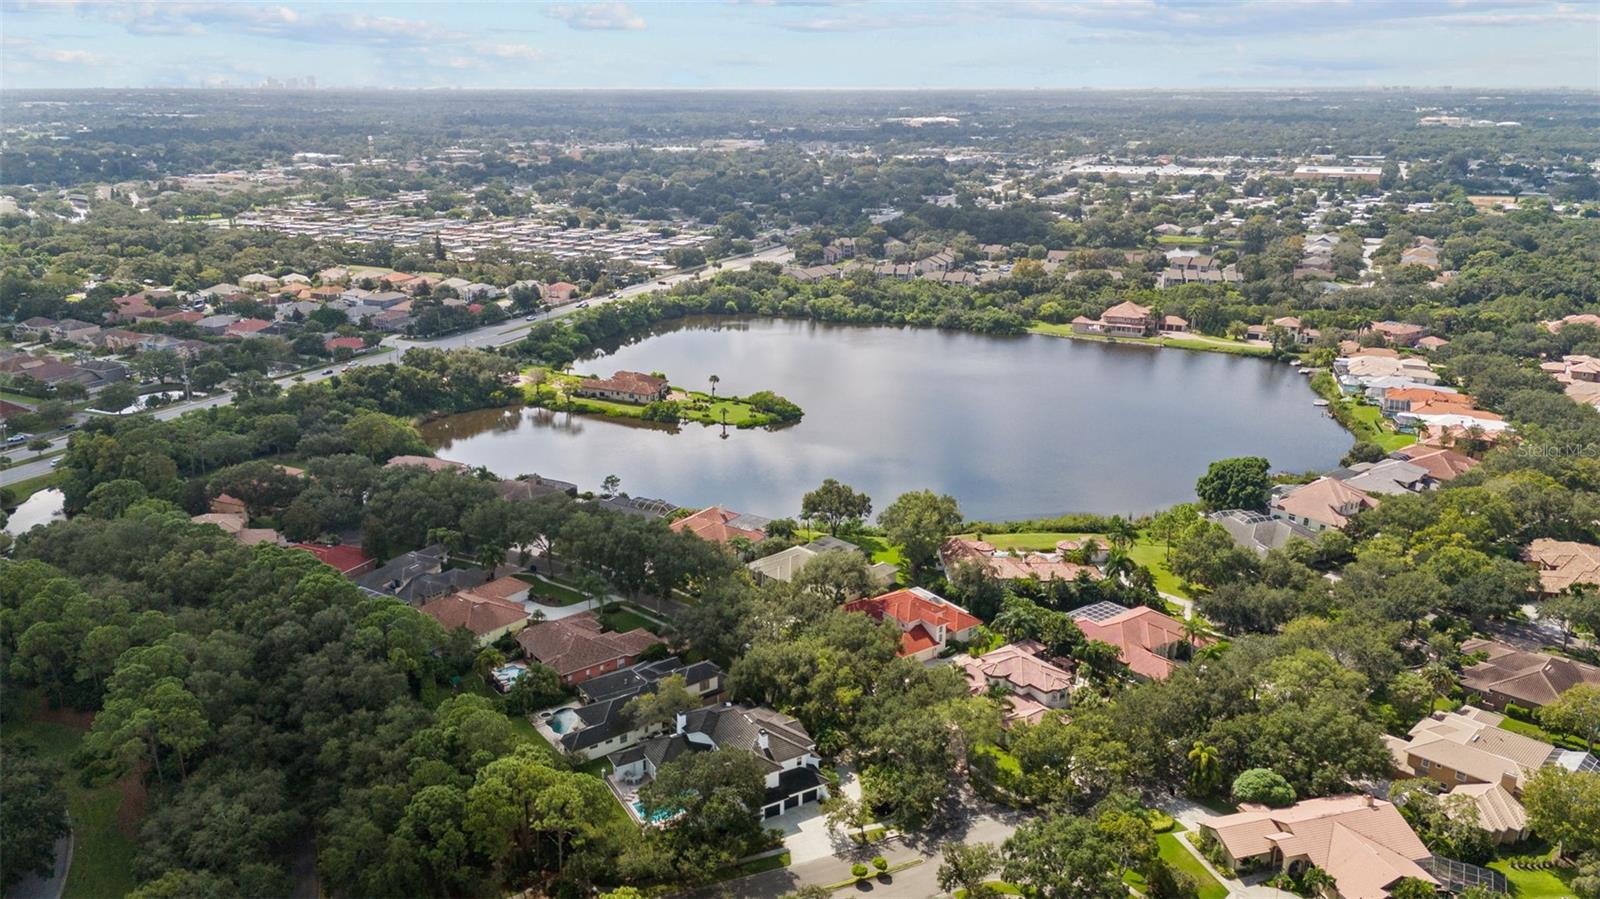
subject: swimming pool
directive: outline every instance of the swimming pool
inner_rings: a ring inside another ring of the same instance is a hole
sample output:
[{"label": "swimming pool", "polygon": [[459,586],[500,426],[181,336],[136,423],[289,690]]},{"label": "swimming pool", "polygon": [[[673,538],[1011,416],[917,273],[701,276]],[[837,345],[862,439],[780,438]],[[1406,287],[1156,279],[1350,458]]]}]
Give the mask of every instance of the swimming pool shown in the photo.
[{"label": "swimming pool", "polygon": [[648,823],[654,824],[658,824],[671,818],[674,814],[672,811],[663,809],[658,811],[647,819],[644,808],[641,801],[635,800],[631,804],[637,818],[642,821],[648,820]]},{"label": "swimming pool", "polygon": [[552,732],[559,735],[571,730],[578,717],[572,709],[562,709],[553,714],[548,720],[548,724]]}]

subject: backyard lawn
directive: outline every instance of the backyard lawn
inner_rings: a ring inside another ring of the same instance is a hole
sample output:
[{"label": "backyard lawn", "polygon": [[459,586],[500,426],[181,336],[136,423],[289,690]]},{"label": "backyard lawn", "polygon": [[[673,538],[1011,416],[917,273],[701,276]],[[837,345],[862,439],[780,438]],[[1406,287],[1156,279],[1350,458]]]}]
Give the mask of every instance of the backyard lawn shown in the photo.
[{"label": "backyard lawn", "polygon": [[[854,534],[841,538],[860,547],[869,554],[873,564],[886,562],[899,567],[903,559],[899,546],[889,544],[884,538],[866,534]],[[796,533],[797,538],[809,541],[830,535],[826,530],[799,528]]]},{"label": "backyard lawn", "polygon": [[[1172,573],[1166,563],[1166,545],[1142,533],[1128,552],[1133,561],[1150,569],[1158,591],[1185,598],[1192,598],[1181,579]],[[1030,550],[1042,552],[1053,551],[1059,541],[1069,539],[1080,540],[1090,536],[1105,546],[1110,544],[1104,535],[1060,532],[1022,532],[1010,533],[983,534],[983,539],[998,549],[1007,550]]]},{"label": "backyard lawn", "polygon": [[1507,859],[1517,855],[1548,854],[1549,850],[1539,845],[1524,844],[1504,848],[1500,854],[1505,857],[1491,862],[1488,867],[1505,875],[1511,886],[1512,894],[1519,899],[1559,899],[1574,896],[1566,881],[1576,873],[1570,868],[1555,868],[1543,870],[1522,870],[1512,867]]},{"label": "backyard lawn", "polygon": [[1399,433],[1390,428],[1378,407],[1366,404],[1347,404],[1346,409],[1355,424],[1353,431],[1358,439],[1366,440],[1377,444],[1387,452],[1392,452],[1416,442],[1414,435]]},{"label": "backyard lawn", "polygon": [[[108,781],[88,788],[83,785],[78,771],[71,768],[70,759],[80,744],[84,731],[67,724],[34,719],[7,726],[7,736],[22,739],[39,748],[42,755],[58,762],[65,771],[62,783],[67,797],[74,838],[73,859],[62,896],[70,899],[125,895],[135,887],[132,869],[135,848],[132,836],[138,822],[130,820],[125,828],[118,820],[124,801],[123,783]],[[134,780],[131,792],[142,792]]]}]

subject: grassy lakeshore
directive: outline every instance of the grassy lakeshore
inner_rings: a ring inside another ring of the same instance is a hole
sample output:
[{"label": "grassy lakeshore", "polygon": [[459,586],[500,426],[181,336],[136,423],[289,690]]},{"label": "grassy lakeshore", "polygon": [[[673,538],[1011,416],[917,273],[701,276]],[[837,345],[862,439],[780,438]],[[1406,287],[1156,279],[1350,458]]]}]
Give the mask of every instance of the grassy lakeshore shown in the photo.
[{"label": "grassy lakeshore", "polygon": [[1036,323],[1027,329],[1032,333],[1072,339],[1156,347],[1166,347],[1207,352],[1216,352],[1236,355],[1266,357],[1272,352],[1269,347],[1197,334],[1167,335],[1143,338],[1089,334],[1075,332],[1070,324]]},{"label": "grassy lakeshore", "polygon": [[739,428],[769,427],[799,420],[801,414],[798,410],[787,418],[759,403],[762,393],[751,397],[719,396],[672,386],[667,402],[644,405],[587,397],[576,397],[571,394],[586,376],[546,371],[541,382],[528,385],[524,392],[526,401],[531,405],[581,413],[607,415],[668,423],[691,421],[710,426],[724,424]]}]

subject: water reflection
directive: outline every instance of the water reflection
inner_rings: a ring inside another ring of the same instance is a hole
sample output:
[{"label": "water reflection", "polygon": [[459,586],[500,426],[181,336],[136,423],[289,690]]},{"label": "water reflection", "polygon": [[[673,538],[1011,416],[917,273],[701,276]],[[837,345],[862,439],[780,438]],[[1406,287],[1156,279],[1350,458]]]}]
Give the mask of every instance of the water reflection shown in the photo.
[{"label": "water reflection", "polygon": [[59,489],[53,488],[36,492],[23,502],[11,514],[4,528],[5,532],[14,536],[20,535],[37,526],[41,526],[63,517],[64,495]]}]

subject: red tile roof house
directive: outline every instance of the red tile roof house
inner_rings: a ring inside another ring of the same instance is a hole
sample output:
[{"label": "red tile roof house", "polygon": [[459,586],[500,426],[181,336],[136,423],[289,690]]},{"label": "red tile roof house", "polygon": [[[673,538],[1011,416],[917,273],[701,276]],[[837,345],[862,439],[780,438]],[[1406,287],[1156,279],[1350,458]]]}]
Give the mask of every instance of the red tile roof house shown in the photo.
[{"label": "red tile roof house", "polygon": [[660,641],[657,636],[641,628],[625,632],[602,632],[598,617],[592,612],[586,611],[576,615],[527,627],[518,634],[517,641],[529,658],[555,670],[565,684],[579,684],[596,676],[631,665],[644,650]]},{"label": "red tile roof house", "polygon": [[311,553],[324,563],[350,578],[354,578],[372,571],[376,566],[376,560],[369,556],[358,545],[344,544],[332,546],[308,543],[296,543],[291,546]]},{"label": "red tile roof house", "polygon": [[1488,658],[1462,670],[1461,687],[1478,697],[1483,704],[1495,709],[1504,709],[1509,702],[1528,708],[1538,708],[1552,702],[1567,690],[1580,684],[1600,685],[1600,667],[1545,653],[1524,651],[1503,643],[1475,638],[1461,643],[1463,654],[1484,654]]},{"label": "red tile roof house", "polygon": [[1297,486],[1273,498],[1270,504],[1271,516],[1303,525],[1315,531],[1331,528],[1342,530],[1353,516],[1362,510],[1375,507],[1377,503],[1369,494],[1332,477],[1322,477],[1308,484]]},{"label": "red tile roof house", "polygon": [[1228,868],[1236,870],[1252,863],[1298,875],[1315,865],[1331,875],[1336,885],[1322,894],[1332,899],[1387,899],[1396,883],[1411,877],[1438,886],[1439,882],[1424,865],[1433,857],[1393,804],[1367,796],[1348,795],[1305,800],[1283,810],[1247,805],[1237,814],[1202,818],[1197,823],[1200,840],[1219,843]]},{"label": "red tile roof house", "polygon": [[[1120,658],[1136,676],[1147,679],[1164,680],[1182,663],[1174,657],[1189,640],[1182,623],[1147,606],[1127,609],[1108,602],[1100,602],[1074,610],[1070,614],[1086,638],[1117,646],[1121,650]],[[1210,641],[1200,639],[1201,646]]]},{"label": "red tile roof house", "polygon": [[978,657],[958,655],[951,662],[967,676],[971,693],[975,695],[988,692],[992,687],[1001,686],[1007,689],[1007,707],[1003,720],[1007,727],[1019,721],[1037,723],[1051,710],[1066,707],[1074,682],[1072,672],[1043,658],[1044,646],[1036,641],[1022,641],[1001,647]]},{"label": "red tile roof house", "polygon": [[572,391],[575,396],[596,398],[628,403],[643,404],[665,399],[669,389],[666,379],[638,372],[618,371],[611,378],[605,379],[591,378],[582,380],[577,388]]},{"label": "red tile roof house", "polygon": [[913,587],[894,591],[877,597],[848,602],[842,608],[847,612],[857,612],[879,621],[892,621],[902,631],[900,655],[925,661],[935,658],[951,643],[970,643],[982,622],[963,608],[923,588]]},{"label": "red tile roof house", "polygon": [[731,511],[718,506],[713,506],[672,522],[669,526],[671,530],[681,533],[687,532],[711,542],[725,543],[738,536],[755,543],[765,539],[766,519]]},{"label": "red tile roof house", "polygon": [[1120,336],[1145,337],[1157,331],[1158,321],[1151,308],[1126,301],[1106,309],[1099,320],[1090,319],[1080,316],[1072,321],[1073,331],[1080,333],[1101,333]]},{"label": "red tile roof house", "polygon": [[331,353],[341,349],[347,349],[354,353],[359,353],[366,347],[362,338],[351,336],[345,337],[334,337],[324,340],[324,349]]},{"label": "red tile roof house", "polygon": [[524,629],[529,623],[529,612],[519,602],[478,594],[479,587],[468,591],[462,591],[433,600],[420,607],[421,612],[434,618],[447,630],[464,628],[473,634],[479,645],[488,645],[506,635]]},{"label": "red tile roof house", "polygon": [[549,303],[556,304],[568,302],[577,298],[577,286],[567,282],[555,282],[544,287],[542,297]]},{"label": "red tile roof house", "polygon": [[261,332],[272,326],[272,322],[260,319],[248,318],[231,323],[224,329],[223,336],[244,338],[260,336]]},{"label": "red tile roof house", "polygon": [[1427,334],[1427,329],[1419,325],[1390,321],[1373,321],[1366,329],[1381,335],[1388,346],[1413,346],[1423,337]]}]

